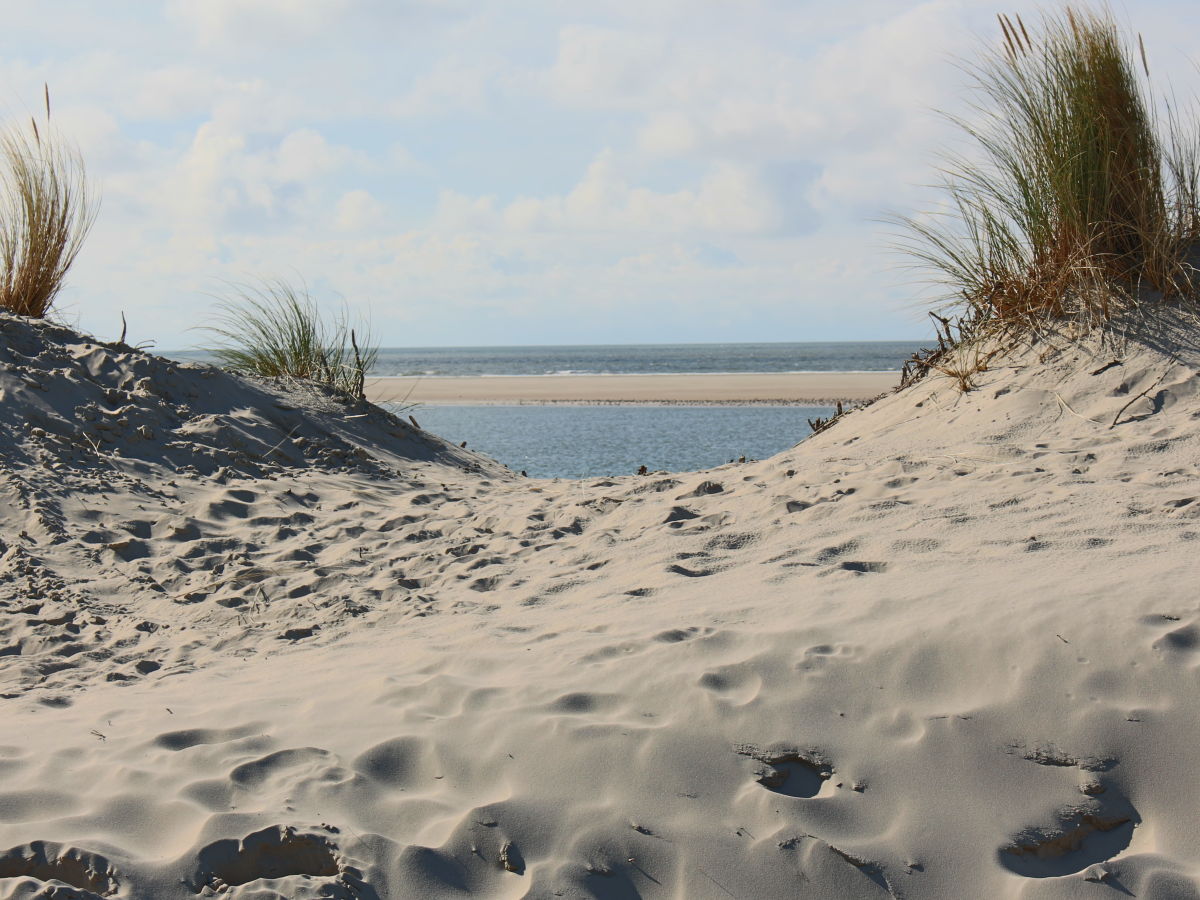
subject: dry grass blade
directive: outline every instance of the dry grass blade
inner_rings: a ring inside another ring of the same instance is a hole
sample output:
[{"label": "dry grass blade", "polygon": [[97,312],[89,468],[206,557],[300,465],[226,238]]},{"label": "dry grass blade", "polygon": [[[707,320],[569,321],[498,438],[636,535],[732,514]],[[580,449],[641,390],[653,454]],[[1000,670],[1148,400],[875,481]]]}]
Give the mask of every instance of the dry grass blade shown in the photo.
[{"label": "dry grass blade", "polygon": [[1103,424],[1079,413],[1055,390],[1054,395],[1063,409],[1073,415],[1082,420],[1098,426]]},{"label": "dry grass blade", "polygon": [[47,121],[42,131],[34,120],[30,131],[12,126],[0,134],[0,189],[4,190],[0,208],[0,307],[16,314],[40,318],[48,313],[95,219],[97,204],[88,187],[83,164],[77,152],[55,133],[49,125],[49,89],[45,93]]}]

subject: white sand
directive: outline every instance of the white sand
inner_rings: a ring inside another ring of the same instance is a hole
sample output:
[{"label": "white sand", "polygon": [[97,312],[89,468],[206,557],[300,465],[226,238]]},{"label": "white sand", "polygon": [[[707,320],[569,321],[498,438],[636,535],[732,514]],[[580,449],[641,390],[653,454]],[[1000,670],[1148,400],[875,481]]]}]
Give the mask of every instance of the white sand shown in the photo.
[{"label": "white sand", "polygon": [[703,472],[578,482],[526,480],[380,414],[96,345],[64,331],[0,318],[0,601],[6,613],[0,643],[0,897],[261,898],[639,897],[656,898],[1180,898],[1200,896],[1197,823],[1200,524],[1200,356],[1193,332],[1159,337],[1167,352],[1137,342],[1115,351],[1031,351],[987,372],[966,396],[938,376],[879,402],[772,460]]},{"label": "white sand", "polygon": [[368,395],[374,402],[449,404],[558,403],[783,403],[815,406],[870,399],[897,386],[900,374],[893,372],[836,372],[828,373],[765,373],[572,376],[422,377],[376,378],[368,386]]}]

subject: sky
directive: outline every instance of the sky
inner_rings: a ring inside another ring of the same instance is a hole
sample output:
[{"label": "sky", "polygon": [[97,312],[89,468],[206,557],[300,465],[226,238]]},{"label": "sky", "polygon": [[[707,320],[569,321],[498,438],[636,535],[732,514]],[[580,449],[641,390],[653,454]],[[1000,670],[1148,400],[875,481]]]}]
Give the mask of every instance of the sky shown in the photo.
[{"label": "sky", "polygon": [[[0,38],[0,111],[10,123],[40,112],[43,84],[50,85],[53,124],[79,148],[101,200],[98,218],[58,303],[61,318],[106,340],[117,337],[124,312],[131,342],[153,341],[159,350],[204,347],[219,297],[233,284],[280,278],[304,284],[323,309],[369,320],[376,341],[386,346],[424,346],[920,339],[926,336],[929,292],[895,251],[885,216],[933,209],[936,155],[957,145],[954,131],[936,112],[964,109],[967,79],[955,62],[998,40],[997,11],[1037,18],[1035,3],[966,0],[421,0],[58,0],[53,6],[2,0],[6,8]],[[1143,35],[1156,82],[1190,95],[1200,80],[1200,3],[1163,0],[1113,7],[1118,20]]]}]

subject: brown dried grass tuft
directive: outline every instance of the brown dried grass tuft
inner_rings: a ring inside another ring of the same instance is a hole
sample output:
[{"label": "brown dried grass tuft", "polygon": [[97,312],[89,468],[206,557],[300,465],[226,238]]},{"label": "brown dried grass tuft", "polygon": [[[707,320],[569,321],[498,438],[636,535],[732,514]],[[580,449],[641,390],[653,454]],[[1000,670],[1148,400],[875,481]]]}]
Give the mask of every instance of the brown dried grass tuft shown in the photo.
[{"label": "brown dried grass tuft", "polygon": [[29,128],[11,126],[0,134],[0,266],[0,308],[19,315],[39,318],[46,317],[63,285],[65,278],[94,222],[98,204],[88,185],[83,162],[77,151],[51,128],[48,87],[45,94],[46,120],[41,130],[32,118]]},{"label": "brown dried grass tuft", "polygon": [[1020,18],[1000,16],[1002,45],[965,66],[978,90],[972,117],[952,119],[981,151],[976,157],[950,157],[941,175],[950,212],[898,219],[907,232],[899,245],[946,290],[943,306],[957,319],[952,342],[1003,332],[1007,337],[1032,335],[1069,321],[1089,330],[1148,303],[1196,303],[1200,274],[1190,261],[1200,236],[1200,130],[1168,103],[1159,114],[1149,91],[1149,70],[1140,36],[1136,55],[1108,13],[1067,8],[1059,15],[1044,15],[1041,29],[1031,32]]}]

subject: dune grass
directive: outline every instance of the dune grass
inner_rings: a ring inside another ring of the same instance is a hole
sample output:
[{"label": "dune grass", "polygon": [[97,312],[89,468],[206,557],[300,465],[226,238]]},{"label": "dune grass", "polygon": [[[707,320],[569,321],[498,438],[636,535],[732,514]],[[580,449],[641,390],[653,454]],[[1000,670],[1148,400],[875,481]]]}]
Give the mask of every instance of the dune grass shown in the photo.
[{"label": "dune grass", "polygon": [[32,118],[28,128],[12,126],[0,133],[0,263],[0,308],[20,315],[41,318],[48,314],[94,221],[98,204],[88,186],[83,163],[77,151],[51,128],[48,88],[45,95],[46,120],[41,129]]},{"label": "dune grass", "polygon": [[224,367],[240,373],[299,379],[327,385],[359,399],[365,399],[365,377],[377,358],[378,350],[366,332],[360,342],[358,330],[351,327],[346,313],[331,321],[323,317],[305,287],[297,287],[281,278],[253,284],[233,284],[220,303],[217,324],[203,329],[219,337],[219,343],[210,349]]},{"label": "dune grass", "polygon": [[1040,29],[1030,31],[1020,18],[1000,17],[1003,45],[964,65],[976,91],[970,114],[953,118],[977,152],[948,158],[939,185],[948,204],[937,213],[899,219],[905,230],[900,245],[944,289],[940,302],[956,324],[952,343],[1000,330],[1023,337],[1066,321],[1091,329],[1146,303],[1195,303],[1200,276],[1191,259],[1200,235],[1200,132],[1179,115],[1175,106],[1155,103],[1143,43],[1124,38],[1109,13],[1069,9],[1043,17]]}]

